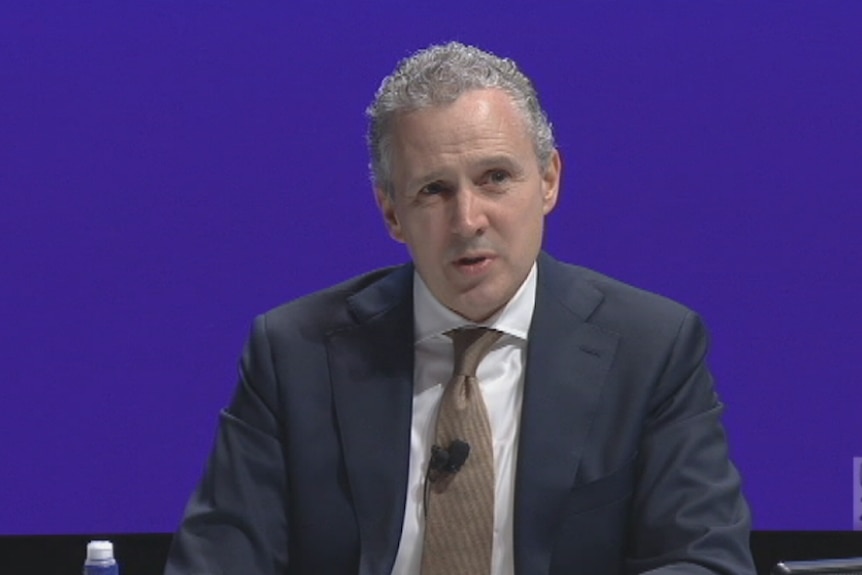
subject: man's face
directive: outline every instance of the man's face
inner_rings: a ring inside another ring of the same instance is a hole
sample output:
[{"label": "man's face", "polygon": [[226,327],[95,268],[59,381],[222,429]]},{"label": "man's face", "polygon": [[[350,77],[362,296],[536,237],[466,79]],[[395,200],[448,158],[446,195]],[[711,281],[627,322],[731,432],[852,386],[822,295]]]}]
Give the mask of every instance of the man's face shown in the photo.
[{"label": "man's face", "polygon": [[556,204],[560,175],[560,158],[555,151],[547,169],[542,173],[524,118],[506,93],[496,88],[466,92],[450,105],[427,108],[403,114],[395,122],[392,143],[392,197],[380,189],[376,190],[377,199],[391,236],[408,246],[418,272],[433,294],[442,304],[464,317],[476,322],[485,320],[505,305],[524,281],[540,250],[544,218]]}]

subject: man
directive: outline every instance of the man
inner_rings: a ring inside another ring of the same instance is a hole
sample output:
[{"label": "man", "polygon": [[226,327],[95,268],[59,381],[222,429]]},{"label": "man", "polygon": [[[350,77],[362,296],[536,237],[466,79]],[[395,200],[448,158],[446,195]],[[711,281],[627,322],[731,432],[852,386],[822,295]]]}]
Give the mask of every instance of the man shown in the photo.
[{"label": "man", "polygon": [[[750,519],[719,419],[722,410],[705,363],[707,333],[697,316],[682,306],[582,268],[560,263],[541,251],[544,217],[556,206],[562,163],[533,87],[512,62],[459,43],[428,48],[405,60],[382,84],[370,109],[369,141],[376,197],[390,235],[409,249],[413,264],[375,271],[258,316],[241,362],[240,382],[231,405],[222,413],[214,452],[173,544],[166,573],[307,574],[464,573],[523,574],[702,573],[738,575],[754,572],[748,550]],[[474,472],[483,456],[479,443],[453,468],[437,456],[453,457],[455,442],[439,444],[444,397],[455,361],[456,334],[465,326],[492,328],[495,340],[473,376],[470,397],[489,427],[492,473],[477,481],[494,494],[481,506],[460,481]],[[455,520],[438,521],[449,487],[467,495]],[[483,513],[492,521],[480,544],[465,538]],[[439,560],[456,565],[487,565],[481,569],[439,566]]]}]

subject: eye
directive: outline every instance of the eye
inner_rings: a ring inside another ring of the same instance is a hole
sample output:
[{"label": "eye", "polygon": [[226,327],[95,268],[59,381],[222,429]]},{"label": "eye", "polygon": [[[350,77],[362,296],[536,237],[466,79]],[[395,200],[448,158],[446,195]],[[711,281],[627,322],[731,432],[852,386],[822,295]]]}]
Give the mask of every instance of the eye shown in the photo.
[{"label": "eye", "polygon": [[506,182],[511,178],[511,174],[507,171],[502,169],[493,169],[486,173],[485,179],[488,183],[495,184],[502,184]]},{"label": "eye", "polygon": [[439,182],[432,182],[426,185],[419,190],[419,195],[430,196],[439,195],[445,193],[447,190],[446,186],[442,183],[438,181]]}]

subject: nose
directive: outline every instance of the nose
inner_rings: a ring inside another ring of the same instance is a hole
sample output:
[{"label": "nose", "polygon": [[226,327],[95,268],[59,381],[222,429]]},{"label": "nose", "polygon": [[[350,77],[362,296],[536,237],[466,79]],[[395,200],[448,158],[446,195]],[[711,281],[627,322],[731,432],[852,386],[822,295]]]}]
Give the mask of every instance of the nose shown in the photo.
[{"label": "nose", "polygon": [[484,201],[480,193],[471,186],[463,186],[454,194],[451,209],[452,229],[453,233],[462,237],[472,237],[483,233],[488,224]]}]

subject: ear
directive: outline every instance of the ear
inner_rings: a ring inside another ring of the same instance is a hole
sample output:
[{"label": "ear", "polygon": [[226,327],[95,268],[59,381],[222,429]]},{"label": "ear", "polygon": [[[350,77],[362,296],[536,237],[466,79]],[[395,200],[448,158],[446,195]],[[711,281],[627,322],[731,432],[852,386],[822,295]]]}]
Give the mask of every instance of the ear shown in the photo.
[{"label": "ear", "polygon": [[554,150],[547,167],[542,177],[543,205],[543,214],[546,215],[552,211],[557,202],[561,178],[561,158],[558,150]]},{"label": "ear", "polygon": [[404,236],[395,209],[394,200],[391,195],[380,187],[374,187],[376,201],[384,220],[384,222],[391,237],[397,242],[404,243]]}]

